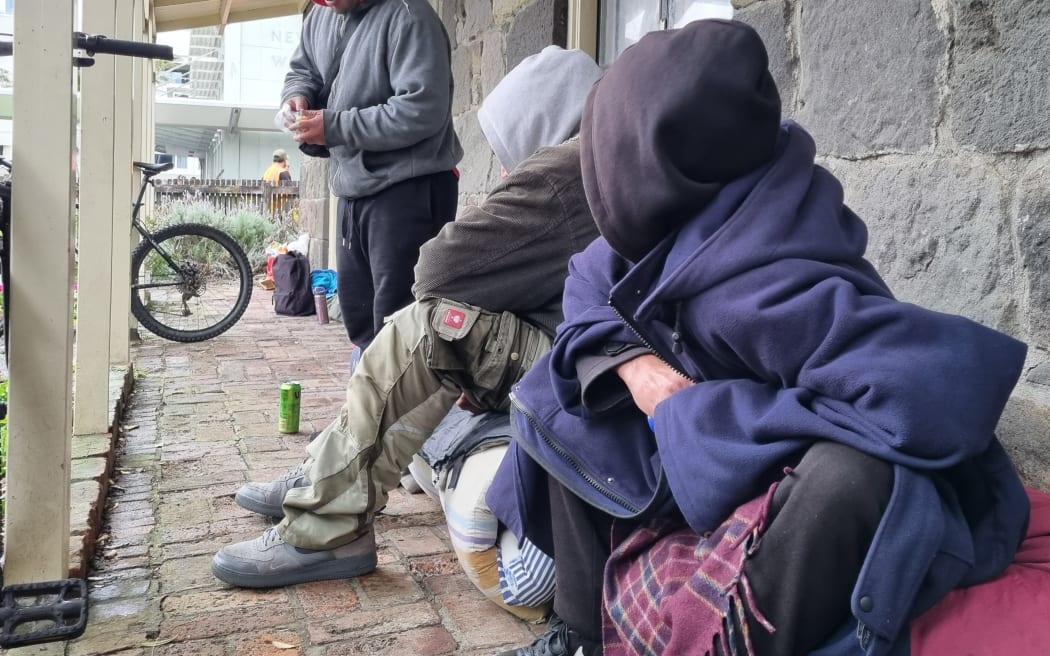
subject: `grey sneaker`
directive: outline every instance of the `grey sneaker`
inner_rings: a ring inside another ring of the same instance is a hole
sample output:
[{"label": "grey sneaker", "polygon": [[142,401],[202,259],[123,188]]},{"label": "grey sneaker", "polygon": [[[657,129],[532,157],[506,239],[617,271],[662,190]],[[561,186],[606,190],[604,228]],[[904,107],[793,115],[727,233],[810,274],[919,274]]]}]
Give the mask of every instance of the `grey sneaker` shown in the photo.
[{"label": "grey sneaker", "polygon": [[213,557],[212,572],[218,579],[238,587],[259,588],[278,587],[319,580],[349,578],[363,575],[375,571],[377,560],[374,532],[370,525],[367,531],[352,542],[332,550],[312,550],[296,547],[283,541],[275,527],[270,527],[258,538],[224,547]]},{"label": "grey sneaker", "polygon": [[279,519],[284,517],[282,505],[287,491],[291,489],[311,485],[304,473],[304,464],[300,464],[274,481],[266,483],[260,482],[248,482],[239,489],[235,496],[235,502],[244,508],[263,515]]}]

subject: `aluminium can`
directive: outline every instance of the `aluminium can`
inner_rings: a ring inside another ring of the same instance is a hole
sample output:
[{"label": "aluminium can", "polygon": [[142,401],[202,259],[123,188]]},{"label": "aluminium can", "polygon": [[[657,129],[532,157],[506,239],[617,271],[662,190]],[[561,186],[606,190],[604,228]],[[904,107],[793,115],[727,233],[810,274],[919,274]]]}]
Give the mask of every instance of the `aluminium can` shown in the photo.
[{"label": "aluminium can", "polygon": [[279,416],[278,430],[282,433],[295,433],[299,432],[300,414],[301,386],[299,382],[287,382],[280,385]]}]

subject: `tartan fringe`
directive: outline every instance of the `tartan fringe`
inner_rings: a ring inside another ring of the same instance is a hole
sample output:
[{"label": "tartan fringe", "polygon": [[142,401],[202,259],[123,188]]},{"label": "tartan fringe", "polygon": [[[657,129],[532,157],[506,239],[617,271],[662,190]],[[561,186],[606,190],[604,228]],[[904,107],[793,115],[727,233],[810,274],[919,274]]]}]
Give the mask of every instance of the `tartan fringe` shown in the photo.
[{"label": "tartan fringe", "polygon": [[[750,612],[754,619],[766,630],[771,634],[776,630],[773,626],[757,607],[751,588],[746,575],[742,575],[733,588],[734,594],[727,596],[730,606],[722,623],[722,631],[712,637],[712,644],[718,643],[724,656],[757,656],[754,647],[751,636],[751,630],[747,620],[747,613]],[[738,647],[739,643],[743,643],[743,652]],[[741,635],[739,641],[737,634],[738,630]],[[709,656],[714,656],[709,652]]]},{"label": "tartan fringe", "polygon": [[733,515],[711,533],[701,536],[679,521],[657,520],[637,529],[615,549],[606,566],[606,582],[603,603],[603,638],[606,656],[650,656],[673,653],[677,656],[756,656],[753,631],[764,630],[772,634],[776,628],[761,611],[744,568],[745,563],[758,550],[776,483],[766,493],[737,508]]}]

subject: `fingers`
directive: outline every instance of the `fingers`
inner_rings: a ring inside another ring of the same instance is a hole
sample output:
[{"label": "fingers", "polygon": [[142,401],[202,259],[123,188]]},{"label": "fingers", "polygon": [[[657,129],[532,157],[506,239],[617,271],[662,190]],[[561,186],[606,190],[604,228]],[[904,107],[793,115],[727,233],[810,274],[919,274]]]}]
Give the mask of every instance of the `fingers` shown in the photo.
[{"label": "fingers", "polygon": [[309,104],[306,98],[302,96],[294,96],[287,101],[287,104],[290,110],[295,112],[307,110],[309,106]]},{"label": "fingers", "polygon": [[293,134],[293,139],[298,142],[311,143],[324,145],[324,127],[323,112],[318,110],[304,110],[299,118],[291,127]]},{"label": "fingers", "polygon": [[461,409],[475,415],[482,413],[482,409],[472,402],[470,398],[464,393],[456,400],[456,405]]}]

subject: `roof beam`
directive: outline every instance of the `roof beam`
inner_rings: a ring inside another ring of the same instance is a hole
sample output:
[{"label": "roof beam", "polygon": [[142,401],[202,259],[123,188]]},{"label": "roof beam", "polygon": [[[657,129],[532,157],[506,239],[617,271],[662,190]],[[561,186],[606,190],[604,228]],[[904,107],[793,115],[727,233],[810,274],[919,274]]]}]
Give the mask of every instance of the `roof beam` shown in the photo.
[{"label": "roof beam", "polygon": [[220,20],[219,25],[219,33],[222,34],[227,23],[228,22],[232,5],[232,0],[221,0],[219,15]]},{"label": "roof beam", "polygon": [[240,107],[231,107],[227,129],[232,134],[236,132],[238,128],[238,124],[241,112]]},{"label": "roof beam", "polygon": [[[166,20],[158,18],[158,31],[169,31],[216,26],[218,22],[215,14],[204,14]],[[248,10],[236,10],[232,8],[228,17],[227,23],[233,23],[292,15],[293,13],[282,7],[267,7]]]}]

